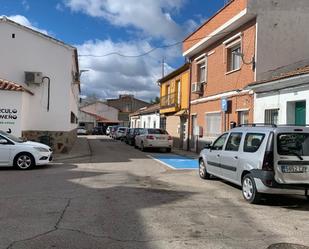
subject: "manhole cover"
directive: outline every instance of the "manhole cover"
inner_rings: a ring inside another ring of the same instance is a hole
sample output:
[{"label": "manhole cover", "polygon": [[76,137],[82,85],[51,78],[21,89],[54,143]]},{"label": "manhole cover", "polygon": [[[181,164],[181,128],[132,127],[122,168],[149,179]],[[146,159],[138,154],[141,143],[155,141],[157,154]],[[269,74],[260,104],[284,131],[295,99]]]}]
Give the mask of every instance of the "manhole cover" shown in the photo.
[{"label": "manhole cover", "polygon": [[276,243],[278,244],[273,244],[268,247],[267,249],[309,249],[309,247],[302,245],[297,244],[285,243]]}]

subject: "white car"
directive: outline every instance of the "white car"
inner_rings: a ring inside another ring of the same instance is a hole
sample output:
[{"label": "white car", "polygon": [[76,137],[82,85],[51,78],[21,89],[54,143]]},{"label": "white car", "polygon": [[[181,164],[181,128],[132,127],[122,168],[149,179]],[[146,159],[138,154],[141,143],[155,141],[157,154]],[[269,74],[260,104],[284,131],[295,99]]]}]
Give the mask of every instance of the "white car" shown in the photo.
[{"label": "white car", "polygon": [[120,139],[124,139],[122,138],[126,135],[126,131],[128,128],[126,127],[118,127],[115,133],[115,139],[119,140]]},{"label": "white car", "polygon": [[29,141],[25,141],[7,133],[3,131],[0,131],[0,166],[14,166],[19,169],[24,170],[29,169],[37,165],[45,165],[49,163],[52,159],[52,149],[48,146],[44,144]]},{"label": "white car", "polygon": [[87,133],[88,133],[86,129],[82,127],[79,127],[77,130],[77,134],[80,135],[87,135]]},{"label": "white car", "polygon": [[156,129],[152,128],[146,129],[148,128],[144,129],[140,129],[137,134],[135,138],[135,147],[139,148],[143,151],[148,148],[162,148],[166,150],[167,152],[171,152],[173,141],[172,137],[165,131],[161,129]]}]

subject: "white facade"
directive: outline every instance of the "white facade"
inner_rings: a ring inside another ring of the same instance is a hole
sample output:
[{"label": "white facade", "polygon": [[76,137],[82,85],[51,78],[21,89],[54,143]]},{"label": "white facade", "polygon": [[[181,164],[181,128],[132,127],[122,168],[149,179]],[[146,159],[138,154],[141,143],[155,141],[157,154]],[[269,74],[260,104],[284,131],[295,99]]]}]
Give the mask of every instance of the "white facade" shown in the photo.
[{"label": "white facade", "polygon": [[150,114],[144,114],[140,115],[140,128],[160,128],[160,114],[158,113],[152,113]]},{"label": "white facade", "polygon": [[[77,53],[75,48],[70,46],[11,21],[4,18],[0,18],[0,33],[1,41],[0,52],[1,56],[0,65],[0,78],[15,82],[30,90],[34,95],[23,92],[5,91],[1,90],[0,108],[7,108],[11,109],[16,107],[20,111],[21,119],[13,125],[9,127],[0,123],[0,129],[5,129],[10,128],[14,131],[14,135],[21,136],[21,131],[61,131],[68,132],[74,130],[77,126],[76,122],[71,122],[71,114],[78,115],[79,85],[73,77],[78,71]],[[37,84],[25,85],[25,71],[36,72],[42,72],[43,76],[50,77],[50,107],[49,111],[47,110],[48,88],[47,79],[41,84]]]},{"label": "white facade", "polygon": [[269,82],[269,83],[257,85],[252,88],[255,92],[256,91],[254,103],[255,108],[254,111],[254,123],[268,123],[265,116],[267,110],[277,110],[278,115],[277,118],[277,124],[293,124],[297,123],[295,119],[296,119],[296,103],[304,103],[303,118],[305,123],[309,125],[309,74],[301,76],[293,77],[288,79]]}]

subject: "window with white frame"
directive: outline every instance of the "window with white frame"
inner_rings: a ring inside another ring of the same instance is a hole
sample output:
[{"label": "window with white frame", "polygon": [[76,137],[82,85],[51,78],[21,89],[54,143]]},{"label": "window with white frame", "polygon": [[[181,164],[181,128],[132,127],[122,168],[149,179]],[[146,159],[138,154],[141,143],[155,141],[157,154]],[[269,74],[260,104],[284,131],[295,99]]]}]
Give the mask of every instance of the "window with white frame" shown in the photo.
[{"label": "window with white frame", "polygon": [[238,124],[248,124],[249,122],[249,111],[247,110],[243,111],[239,111],[238,114]]},{"label": "window with white frame", "polygon": [[219,136],[222,132],[222,120],[221,113],[208,113],[205,115],[206,131],[206,136],[213,137]]},{"label": "window with white frame", "polygon": [[203,83],[207,82],[207,56],[203,55],[202,58],[200,58],[196,60],[197,70],[197,82],[199,83]]},{"label": "window with white frame", "polygon": [[267,109],[265,110],[264,123],[267,124],[278,124],[278,115],[279,109]]},{"label": "window with white frame", "polygon": [[240,57],[241,49],[241,45],[240,40],[239,42],[227,48],[227,70],[228,72],[233,71],[239,69],[240,69],[241,65],[241,55]]}]

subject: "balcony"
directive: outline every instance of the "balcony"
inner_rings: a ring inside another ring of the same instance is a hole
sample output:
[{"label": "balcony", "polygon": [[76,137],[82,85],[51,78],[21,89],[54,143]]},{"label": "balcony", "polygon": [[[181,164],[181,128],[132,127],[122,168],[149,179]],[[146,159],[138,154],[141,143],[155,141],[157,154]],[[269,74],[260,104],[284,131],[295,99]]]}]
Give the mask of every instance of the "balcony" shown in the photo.
[{"label": "balcony", "polygon": [[161,97],[160,100],[161,113],[172,112],[178,111],[179,107],[180,109],[180,104],[178,102],[178,98],[177,93],[172,93]]}]

